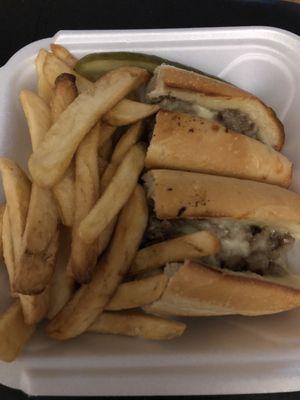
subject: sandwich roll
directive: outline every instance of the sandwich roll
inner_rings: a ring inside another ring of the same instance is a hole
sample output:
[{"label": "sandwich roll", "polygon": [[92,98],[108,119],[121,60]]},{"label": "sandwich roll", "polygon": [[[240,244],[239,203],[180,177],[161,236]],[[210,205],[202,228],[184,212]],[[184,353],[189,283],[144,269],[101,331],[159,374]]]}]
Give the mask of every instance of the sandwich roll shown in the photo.
[{"label": "sandwich roll", "polygon": [[147,153],[145,164],[148,169],[162,168],[192,171],[240,178],[266,182],[285,187],[290,186],[292,174],[292,163],[283,155],[272,148],[252,138],[230,130],[218,122],[209,120],[185,113],[161,111],[156,115],[156,123]]},{"label": "sandwich roll", "polygon": [[187,219],[210,218],[235,219],[250,223],[255,223],[277,227],[282,230],[288,230],[296,237],[300,237],[300,196],[292,191],[273,185],[258,182],[227,177],[216,176],[190,172],[167,170],[153,170],[146,173],[143,178],[147,188],[149,198],[153,200],[154,210],[157,218],[166,220],[183,218]]},{"label": "sandwich roll", "polygon": [[219,122],[229,129],[254,138],[272,147],[277,150],[281,149],[284,143],[284,129],[282,124],[277,117],[274,111],[255,96],[232,85],[201,74],[166,65],[161,65],[155,69],[154,76],[150,82],[147,89],[147,97],[150,102],[159,103],[160,107],[172,111],[176,111],[187,112],[208,119]]},{"label": "sandwich roll", "polygon": [[[300,276],[292,276],[288,279],[280,278],[268,278],[248,273],[234,273],[227,270],[223,271],[190,261],[184,263],[171,265],[165,268],[165,273],[170,276],[166,289],[158,300],[143,308],[148,313],[182,316],[211,316],[237,314],[251,316],[270,314],[285,311],[300,306]],[[292,283],[294,288],[287,285]]]}]

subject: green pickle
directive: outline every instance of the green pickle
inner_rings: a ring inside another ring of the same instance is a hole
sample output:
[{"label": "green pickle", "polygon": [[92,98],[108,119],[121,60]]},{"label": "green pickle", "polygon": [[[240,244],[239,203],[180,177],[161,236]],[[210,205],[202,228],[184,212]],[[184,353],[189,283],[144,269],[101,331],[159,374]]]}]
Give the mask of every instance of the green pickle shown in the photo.
[{"label": "green pickle", "polygon": [[95,81],[105,73],[113,69],[124,66],[137,66],[145,69],[152,73],[156,67],[164,63],[176,67],[199,73],[223,81],[219,78],[208,74],[200,70],[175,62],[154,55],[142,54],[144,53],[122,52],[105,52],[101,53],[93,53],[85,56],[76,63],[75,71],[92,81]]}]

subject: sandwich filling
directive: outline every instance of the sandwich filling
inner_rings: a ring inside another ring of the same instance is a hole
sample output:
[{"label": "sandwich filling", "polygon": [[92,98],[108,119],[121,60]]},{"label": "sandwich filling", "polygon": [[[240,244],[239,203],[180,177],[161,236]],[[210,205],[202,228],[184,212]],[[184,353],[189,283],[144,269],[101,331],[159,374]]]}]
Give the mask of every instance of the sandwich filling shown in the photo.
[{"label": "sandwich filling", "polygon": [[200,230],[207,230],[213,233],[220,240],[221,246],[221,250],[217,255],[201,258],[201,263],[223,269],[223,268],[238,272],[252,272],[264,276],[270,276],[279,277],[287,275],[288,271],[288,259],[287,254],[293,245],[295,240],[292,235],[286,232],[280,232],[269,227],[243,223],[235,220],[223,219],[181,219],[159,220],[152,214],[150,217],[148,226],[143,243],[143,247],[159,242],[183,235],[196,232]]},{"label": "sandwich filling", "polygon": [[258,140],[258,129],[256,125],[249,117],[246,113],[244,113],[237,109],[233,109],[229,108],[218,111],[209,109],[201,106],[195,103],[191,103],[177,99],[173,97],[167,96],[169,97],[163,97],[159,103],[160,107],[165,110],[172,111],[182,112],[194,115],[212,121],[217,121],[228,129],[245,135]]}]

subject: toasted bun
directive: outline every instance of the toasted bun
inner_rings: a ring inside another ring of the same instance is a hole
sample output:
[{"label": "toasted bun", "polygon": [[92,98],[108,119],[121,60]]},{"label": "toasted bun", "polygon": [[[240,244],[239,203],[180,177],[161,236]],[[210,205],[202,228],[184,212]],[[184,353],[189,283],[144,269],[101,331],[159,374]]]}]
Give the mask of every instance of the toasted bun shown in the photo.
[{"label": "toasted bun", "polygon": [[[166,288],[161,298],[148,306],[144,307],[145,311],[160,314],[167,314],[181,316],[205,316],[237,314],[253,316],[276,313],[284,311],[300,306],[300,290],[283,285],[279,283],[270,282],[268,279],[250,274],[235,273],[224,270],[218,270],[203,266],[203,265],[186,261],[170,279]],[[300,277],[298,277],[298,287],[300,287]],[[295,282],[295,278],[290,280]]]},{"label": "toasted bun", "polygon": [[290,186],[292,173],[292,163],[280,153],[260,142],[247,136],[230,131],[217,122],[213,122],[184,113],[161,111],[157,114],[155,129],[147,152],[146,163],[146,168],[166,168],[192,171],[243,178],[271,183],[286,187]]},{"label": "toasted bun", "polygon": [[156,101],[166,96],[176,98],[191,103],[195,103],[206,108],[219,111],[225,109],[237,109],[249,116],[251,120],[255,123],[259,130],[258,136],[262,142],[269,145],[277,150],[281,149],[284,143],[284,129],[282,124],[277,117],[274,111],[255,96],[232,85],[225,83],[204,75],[166,65],[163,65],[156,68],[154,76],[148,87],[148,98],[152,101]]},{"label": "toasted bun", "polygon": [[296,237],[300,237],[300,196],[293,192],[277,186],[253,181],[188,172],[167,170],[152,170],[143,176],[148,190],[148,196],[154,200],[154,206],[157,217],[161,219],[186,218],[230,218],[274,226],[292,232]]}]

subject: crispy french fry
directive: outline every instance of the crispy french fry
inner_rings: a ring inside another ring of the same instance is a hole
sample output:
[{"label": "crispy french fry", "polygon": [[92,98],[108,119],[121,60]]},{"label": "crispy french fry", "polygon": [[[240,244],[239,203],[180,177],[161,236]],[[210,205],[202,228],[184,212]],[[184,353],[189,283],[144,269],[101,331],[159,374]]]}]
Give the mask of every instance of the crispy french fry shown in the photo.
[{"label": "crispy french fry", "polygon": [[103,310],[117,288],[128,269],[135,255],[147,224],[148,214],[148,210],[145,195],[143,189],[139,186],[137,186],[128,202],[120,214],[114,235],[110,246],[106,254],[100,261],[89,284],[83,286],[77,291],[73,297],[53,320],[47,326],[46,331],[48,335],[56,339],[63,340],[76,336],[84,332],[93,322]]},{"label": "crispy french fry", "polygon": [[143,131],[143,123],[144,122],[140,121],[134,124],[128,128],[126,132],[122,135],[117,144],[112,155],[111,162],[119,164],[123,159],[131,147],[139,141],[142,135]]},{"label": "crispy french fry", "polygon": [[148,79],[148,73],[143,69],[131,67],[116,69],[106,74],[96,82],[94,91],[80,94],[61,115],[54,125],[50,129],[47,133],[46,138],[36,151],[32,154],[29,160],[29,169],[34,181],[42,187],[51,187],[61,179],[69,165],[74,154],[79,144],[84,137],[96,123],[104,113],[110,109],[124,97],[129,92],[137,87]]},{"label": "crispy french fry", "polygon": [[[7,211],[8,219],[4,218],[5,228],[6,235],[2,237],[6,239],[6,254],[5,259],[10,277],[12,280],[13,292],[16,278],[17,268],[16,260],[20,257],[22,245],[22,237],[25,226],[30,194],[30,182],[25,174],[13,161],[1,158],[0,161],[0,168],[2,175],[3,185],[7,203]],[[32,324],[39,322],[46,314],[48,309],[49,293],[46,288],[43,293],[33,296],[20,294],[19,296],[24,316],[25,323]]]},{"label": "crispy french fry", "polygon": [[159,106],[154,104],[147,104],[134,101],[128,99],[124,99],[119,103],[112,109],[104,115],[103,120],[107,123],[111,125],[118,126],[122,126],[131,124],[143,119],[159,111]]},{"label": "crispy french fry", "polygon": [[44,74],[52,88],[56,87],[55,86],[55,82],[58,76],[65,73],[71,74],[76,76],[76,85],[80,93],[94,89],[94,84],[85,78],[78,74],[70,67],[68,65],[53,54],[47,53],[46,60],[45,58],[43,69]]},{"label": "crispy french fry", "polygon": [[8,275],[10,286],[10,292],[12,297],[18,297],[18,294],[14,291],[13,286],[15,269],[14,256],[13,244],[11,234],[9,215],[7,206],[6,205],[3,217],[2,244],[3,242],[3,255]]},{"label": "crispy french fry", "polygon": [[43,70],[44,66],[44,63],[48,53],[45,49],[41,49],[38,54],[35,61],[38,83],[38,95],[48,104],[49,104],[51,99],[53,90],[46,77]]},{"label": "crispy french fry", "polygon": [[28,90],[22,90],[19,96],[29,129],[31,142],[33,150],[36,150],[39,144],[41,143],[45,136],[45,134],[51,126],[51,121],[50,108],[41,97],[37,95],[33,92]]},{"label": "crispy french fry", "polygon": [[75,199],[75,171],[74,164],[72,161],[63,177],[53,188],[53,194],[55,198],[58,211],[63,225],[70,227],[73,225],[74,221]]},{"label": "crispy french fry", "polygon": [[6,204],[0,204],[0,256],[3,257],[3,242],[2,238],[3,230],[3,218],[6,206],[4,205]]},{"label": "crispy french fry", "polygon": [[185,259],[190,259],[197,258],[214,254],[219,251],[220,247],[219,240],[210,233],[206,231],[201,231],[191,234],[185,235],[149,246],[139,250],[131,267],[129,273],[132,274],[136,274],[148,270],[152,270],[162,266],[169,262],[183,261]]},{"label": "crispy french fry", "polygon": [[51,119],[53,123],[57,121],[62,112],[71,104],[78,95],[78,91],[76,85],[76,78],[73,74],[63,73],[56,78],[55,83],[53,96],[51,102]]},{"label": "crispy french fry", "polygon": [[50,44],[50,48],[54,55],[64,62],[71,68],[73,69],[74,68],[77,61],[77,58],[72,55],[66,48],[60,45],[56,44]]},{"label": "crispy french fry", "polygon": [[75,192],[75,221],[72,238],[72,246],[69,267],[73,276],[78,283],[86,283],[90,281],[93,271],[97,261],[98,251],[97,237],[92,244],[87,244],[78,236],[77,229],[80,223],[86,216],[99,198],[99,183],[98,150],[99,139],[101,132],[101,125],[98,123],[83,140],[78,147],[75,158],[76,169]]},{"label": "crispy french fry", "polygon": [[166,287],[168,281],[168,277],[165,274],[161,273],[158,275],[152,276],[144,279],[136,280],[124,283],[120,285],[112,298],[109,302],[105,307],[105,310],[111,311],[128,309],[140,307],[151,303],[160,297]]},{"label": "crispy french fry", "polygon": [[100,156],[98,158],[98,166],[100,182],[101,182],[101,179],[108,165],[108,163],[105,159]]},{"label": "crispy french fry", "polygon": [[[62,223],[66,226],[72,226],[74,221],[75,199],[75,167],[73,162],[71,162],[64,175],[60,181],[53,187],[53,194],[55,198]],[[60,75],[56,79],[54,93],[51,104],[51,111],[53,123],[57,121],[62,112],[74,101],[78,94],[75,82],[75,76],[70,74],[65,73]]]},{"label": "crispy french fry", "polygon": [[22,308],[25,323],[29,325],[33,325],[38,323],[46,317],[49,308],[50,298],[50,291],[48,286],[43,292],[37,295],[25,295],[21,294],[19,297]]},{"label": "crispy french fry", "polygon": [[145,151],[141,145],[137,144],[130,149],[121,163],[107,188],[96,204],[87,216],[83,220],[79,226],[78,231],[79,236],[86,242],[90,243],[94,241],[116,216],[127,201],[132,193],[137,183],[140,174],[144,166]]},{"label": "crispy french fry", "polygon": [[103,154],[100,153],[103,151],[103,147],[105,147],[106,143],[109,142],[111,143],[110,146],[112,147],[112,137],[115,132],[117,128],[104,123],[101,123],[101,133],[99,139],[99,156],[102,156],[106,161],[107,159],[105,152],[108,150],[106,149]]},{"label": "crispy french fry", "polygon": [[[41,188],[33,182],[30,198],[28,212],[20,256],[16,260],[16,274],[14,284],[15,288],[19,293],[28,294],[36,294],[42,292],[51,279],[54,270],[55,248],[55,239],[50,246],[51,241],[57,233],[58,212],[51,191]],[[38,96],[32,92],[25,90],[19,95],[28,124],[33,150],[35,151],[43,140],[46,132],[50,128],[51,122],[50,110],[46,103]],[[51,247],[50,252],[47,248]]]},{"label": "crispy french fry", "polygon": [[75,290],[75,282],[72,277],[67,275],[66,271],[66,267],[70,256],[71,236],[71,232],[66,228],[61,232],[61,237],[54,274],[52,280],[50,287],[50,303],[49,310],[47,316],[48,319],[53,319],[69,300],[72,296]]},{"label": "crispy french fry", "polygon": [[24,320],[21,306],[19,300],[16,300],[0,317],[0,359],[3,361],[10,362],[16,359],[16,358],[35,331],[35,326],[30,326],[25,324]]},{"label": "crispy french fry", "polygon": [[162,318],[157,316],[149,315],[139,312],[128,311],[126,312],[105,312],[100,315],[90,327],[88,330],[90,332],[106,334],[113,334],[137,337],[141,337],[145,339],[156,340],[165,340],[174,338],[182,335],[186,328],[185,324],[181,322]]},{"label": "crispy french fry", "polygon": [[5,158],[0,158],[0,171],[2,175],[2,181],[5,194],[9,218],[13,240],[13,247],[16,260],[19,257],[20,253],[22,238],[25,227],[31,188],[29,179],[19,166],[14,162]]}]

